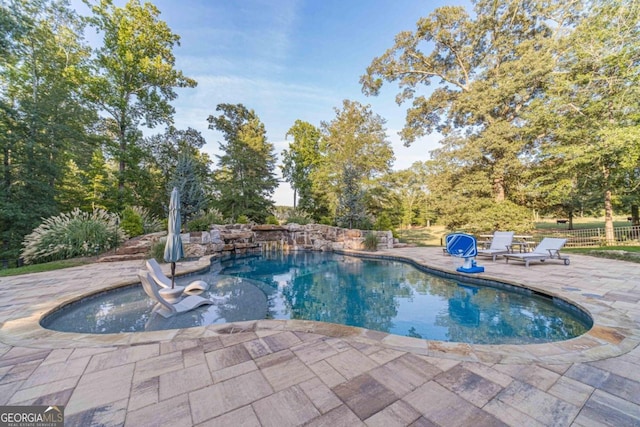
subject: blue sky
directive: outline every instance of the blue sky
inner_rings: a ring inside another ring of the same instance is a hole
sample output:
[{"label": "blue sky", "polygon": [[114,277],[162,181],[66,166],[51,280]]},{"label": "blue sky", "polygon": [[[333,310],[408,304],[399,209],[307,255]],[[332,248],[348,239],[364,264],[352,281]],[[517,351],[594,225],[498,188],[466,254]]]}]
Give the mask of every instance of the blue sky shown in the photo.
[{"label": "blue sky", "polygon": [[[396,133],[403,127],[407,105],[398,106],[394,100],[399,88],[394,84],[385,84],[379,97],[368,97],[362,94],[359,79],[374,57],[381,55],[393,45],[395,34],[405,30],[413,31],[418,18],[425,16],[445,3],[422,0],[153,0],[162,13],[160,17],[181,39],[181,45],[175,48],[176,67],[198,82],[197,89],[179,89],[179,98],[172,103],[176,110],[175,125],[178,129],[195,128],[208,140],[204,150],[214,156],[222,139],[221,134],[208,129],[207,118],[219,103],[241,103],[255,111],[265,125],[269,141],[273,143],[278,154],[289,145],[284,135],[298,118],[319,126],[321,121],[331,121],[335,116],[334,108],[341,107],[343,99],[359,101],[387,120],[387,133],[396,157],[394,169],[404,169],[416,161],[429,159],[429,151],[437,147],[439,138],[433,136],[417,141],[409,148],[404,147]],[[273,195],[277,205],[293,205],[293,193],[285,182]],[[466,4],[459,0],[447,4]]]}]

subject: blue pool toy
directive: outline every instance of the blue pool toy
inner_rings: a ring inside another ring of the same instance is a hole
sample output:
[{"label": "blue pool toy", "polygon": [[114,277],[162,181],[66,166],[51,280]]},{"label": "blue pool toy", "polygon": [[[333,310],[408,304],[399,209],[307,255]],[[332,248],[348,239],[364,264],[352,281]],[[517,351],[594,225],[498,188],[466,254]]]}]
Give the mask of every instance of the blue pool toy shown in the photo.
[{"label": "blue pool toy", "polygon": [[473,258],[477,255],[477,244],[474,236],[463,233],[453,233],[446,236],[446,249],[449,254],[456,257],[464,258],[464,265],[455,270],[459,272],[470,273],[477,273],[484,272],[484,267],[478,266]]}]

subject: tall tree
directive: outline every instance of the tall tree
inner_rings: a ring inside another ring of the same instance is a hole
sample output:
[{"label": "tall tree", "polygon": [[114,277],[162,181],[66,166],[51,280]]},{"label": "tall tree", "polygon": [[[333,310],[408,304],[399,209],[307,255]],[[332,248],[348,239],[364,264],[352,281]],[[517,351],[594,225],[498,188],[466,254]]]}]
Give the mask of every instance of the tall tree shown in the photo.
[{"label": "tall tree", "polygon": [[[429,17],[418,19],[416,31],[398,33],[394,46],[372,61],[361,81],[365,94],[378,95],[384,81],[397,82],[402,90],[397,96],[398,103],[413,99],[413,106],[408,109],[405,127],[400,134],[407,145],[423,135],[438,132],[448,138],[458,136],[462,146],[450,153],[467,165],[472,175],[477,168],[484,170],[491,189],[493,199],[499,203],[509,197],[509,189],[516,185],[523,169],[520,159],[527,142],[523,135],[522,113],[534,99],[542,94],[547,75],[552,71],[554,62],[549,47],[553,34],[550,27],[550,17],[564,18],[562,10],[545,9],[542,1],[509,0],[498,2],[491,0],[475,0],[474,15],[470,16],[463,7],[449,6],[438,8]],[[433,84],[439,86],[425,95],[424,88]]]},{"label": "tall tree", "polygon": [[294,192],[294,209],[299,209],[316,217],[319,212],[321,217],[328,212],[320,212],[322,203],[321,197],[313,192],[313,182],[311,178],[313,171],[317,169],[322,161],[322,154],[320,150],[321,133],[319,129],[307,122],[297,120],[288,131],[285,137],[292,136],[294,141],[289,144],[289,148],[282,152],[283,161],[282,170],[284,179],[289,182]]},{"label": "tall tree", "polygon": [[3,58],[0,62],[0,101],[1,105],[0,126],[2,130],[0,138],[2,161],[2,184],[0,188],[3,206],[0,210],[4,247],[19,245],[23,237],[38,225],[42,217],[48,217],[58,212],[55,196],[59,183],[71,161],[83,168],[93,147],[85,131],[95,121],[95,114],[83,101],[87,83],[89,50],[83,44],[82,25],[78,17],[70,10],[66,1],[24,0],[13,2],[9,10],[3,8],[3,27],[13,22],[12,30],[2,38]]},{"label": "tall tree", "polygon": [[346,163],[341,178],[341,191],[338,199],[338,203],[336,215],[336,221],[339,226],[349,228],[368,228],[366,210],[364,200],[365,195],[359,181],[361,177],[359,172],[352,164]]},{"label": "tall tree", "polygon": [[[581,194],[589,194],[595,187],[600,194],[605,214],[605,231],[607,243],[615,242],[613,230],[613,210],[616,197],[637,193],[640,183],[640,103],[640,25],[640,7],[637,3],[620,0],[597,0],[590,3],[590,7],[570,35],[561,42],[558,54],[560,60],[546,98],[531,120],[537,120],[541,128],[538,149],[548,158],[552,159],[556,167],[547,169],[549,176],[562,176],[581,175],[579,190]],[[558,179],[559,186],[564,181]]]},{"label": "tall tree", "polygon": [[263,222],[273,206],[272,195],[278,184],[275,174],[275,159],[274,146],[267,141],[264,125],[253,110],[248,110],[243,104],[219,104],[215,110],[223,113],[218,116],[210,115],[208,119],[210,129],[215,129],[222,133],[226,142],[220,142],[220,148],[223,154],[218,157],[218,166],[214,178],[214,187],[217,197],[216,204],[225,217],[235,221],[242,214],[257,222]]},{"label": "tall tree", "polygon": [[167,186],[167,195],[170,194],[173,188],[177,188],[180,195],[180,214],[182,218],[182,224],[186,226],[187,222],[196,214],[205,208],[208,203],[206,196],[204,187],[198,172],[198,164],[196,159],[193,154],[187,153],[181,153],[178,157],[176,166],[173,172],[172,177]]},{"label": "tall tree", "polygon": [[92,88],[93,101],[105,115],[104,127],[111,140],[109,145],[110,153],[119,162],[118,191],[118,208],[123,208],[126,186],[133,181],[126,173],[136,165],[139,158],[133,151],[139,146],[141,139],[140,124],[152,128],[159,124],[171,124],[174,110],[169,103],[177,97],[174,87],[195,87],[197,83],[175,68],[174,46],[179,44],[180,37],[172,32],[164,21],[159,20],[160,11],[151,3],[142,4],[137,0],[129,0],[123,8],[115,6],[111,0],[101,0],[95,4],[87,0],[82,0],[90,6],[93,14],[89,21],[104,37],[103,45],[96,51],[95,67],[97,71]]},{"label": "tall tree", "polygon": [[357,175],[357,183],[363,189],[368,185],[372,179],[390,171],[394,159],[392,148],[387,138],[384,119],[371,111],[370,105],[364,106],[356,101],[344,100],[342,109],[335,108],[336,116],[331,122],[321,122],[322,136],[322,143],[321,148],[324,159],[312,175],[314,182],[319,186],[328,189],[332,198],[331,202],[334,212],[338,205],[338,200],[343,190],[344,179],[343,175],[346,170]]},{"label": "tall tree", "polygon": [[157,134],[147,138],[143,141],[144,149],[148,155],[144,163],[145,168],[151,172],[153,184],[157,191],[147,197],[146,203],[141,204],[157,215],[166,214],[158,209],[166,205],[168,198],[164,191],[167,187],[171,190],[172,186],[168,183],[175,173],[182,155],[187,155],[192,163],[194,173],[208,199],[212,191],[211,182],[211,170],[212,162],[208,154],[201,151],[206,141],[199,131],[191,128],[180,130],[170,127],[162,134]]}]

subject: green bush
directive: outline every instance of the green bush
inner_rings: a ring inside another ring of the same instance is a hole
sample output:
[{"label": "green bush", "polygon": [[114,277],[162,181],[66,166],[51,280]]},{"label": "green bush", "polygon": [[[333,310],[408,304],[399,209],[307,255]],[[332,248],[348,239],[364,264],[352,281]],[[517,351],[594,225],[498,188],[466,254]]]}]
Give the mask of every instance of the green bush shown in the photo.
[{"label": "green bush", "polygon": [[195,218],[189,220],[186,226],[187,231],[191,232],[200,231],[209,231],[212,224],[223,224],[224,220],[221,214],[215,209],[210,210],[201,214]]},{"label": "green bush", "polygon": [[149,251],[149,258],[153,258],[160,263],[164,263],[164,252],[166,244],[166,238],[162,238],[152,244]]},{"label": "green bush", "polygon": [[397,232],[394,227],[390,218],[386,213],[382,213],[376,220],[373,229],[380,231],[391,231],[394,238],[398,238]]},{"label": "green bush", "polygon": [[146,208],[138,206],[133,206],[131,209],[135,212],[141,217],[143,226],[143,234],[147,234],[165,230],[167,229],[166,220],[164,221],[149,213],[149,212]]},{"label": "green bush", "polygon": [[277,218],[273,215],[270,215],[266,217],[265,222],[266,224],[273,225],[278,225],[280,224]]},{"label": "green bush", "polygon": [[249,218],[245,215],[239,215],[236,221],[237,224],[248,224],[249,222]]},{"label": "green bush", "polygon": [[144,230],[143,219],[141,215],[132,208],[128,206],[122,213],[122,220],[120,225],[127,234],[131,237],[138,236],[144,234]]},{"label": "green bush", "polygon": [[286,223],[289,224],[293,223],[301,225],[306,225],[312,222],[309,218],[302,216],[297,215],[299,216],[292,216],[288,217]]},{"label": "green bush", "polygon": [[446,225],[449,230],[463,231],[474,234],[486,232],[492,232],[496,230],[506,230],[513,231],[517,233],[527,233],[534,229],[534,224],[532,220],[530,210],[524,207],[521,207],[509,201],[505,201],[497,203],[492,200],[482,199],[470,199],[466,202],[464,210],[458,210],[454,213],[448,214]]},{"label": "green bush", "polygon": [[322,216],[319,221],[319,224],[333,226],[334,224],[334,222],[332,218],[328,216]]},{"label": "green bush", "polygon": [[30,234],[26,236],[23,242],[23,250],[21,254],[24,260],[28,264],[59,260],[83,256],[91,256],[95,254],[96,250],[105,251],[124,241],[127,237],[126,233],[115,224],[120,218],[116,215],[101,209],[96,209],[91,213],[83,212],[76,208],[71,212],[48,218]]},{"label": "green bush", "polygon": [[369,232],[365,237],[363,244],[365,249],[371,251],[376,251],[379,243],[377,233]]}]

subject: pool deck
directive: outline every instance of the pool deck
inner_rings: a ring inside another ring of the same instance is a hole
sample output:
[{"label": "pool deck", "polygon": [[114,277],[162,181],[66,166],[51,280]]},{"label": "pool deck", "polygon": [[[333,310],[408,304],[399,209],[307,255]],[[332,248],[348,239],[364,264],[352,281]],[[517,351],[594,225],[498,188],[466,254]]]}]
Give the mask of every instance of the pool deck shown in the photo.
[{"label": "pool deck", "polygon": [[[527,345],[473,345],[429,341],[318,322],[265,320],[168,331],[98,335],[63,333],[41,329],[39,319],[58,305],[94,291],[136,282],[135,272],[144,264],[140,261],[94,264],[56,271],[0,279],[0,405],[65,405],[65,426],[135,426],[156,425],[179,426],[292,426],[296,425],[367,426],[623,426],[640,426],[640,265],[571,254],[569,267],[557,261],[534,262],[526,269],[523,263],[478,259],[487,271],[472,277],[494,279],[539,290],[569,300],[589,312],[594,319],[594,327],[581,337],[558,343]],[[439,270],[454,272],[457,260],[442,254],[441,248],[404,248],[378,252],[374,255],[401,257]],[[204,260],[178,264],[178,273],[202,267],[208,263]]]}]

